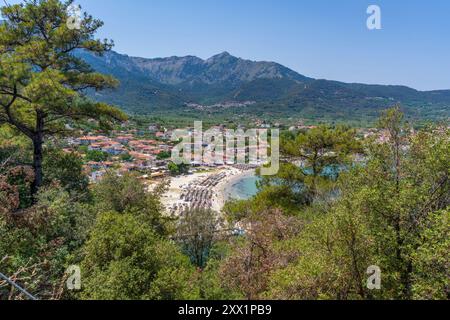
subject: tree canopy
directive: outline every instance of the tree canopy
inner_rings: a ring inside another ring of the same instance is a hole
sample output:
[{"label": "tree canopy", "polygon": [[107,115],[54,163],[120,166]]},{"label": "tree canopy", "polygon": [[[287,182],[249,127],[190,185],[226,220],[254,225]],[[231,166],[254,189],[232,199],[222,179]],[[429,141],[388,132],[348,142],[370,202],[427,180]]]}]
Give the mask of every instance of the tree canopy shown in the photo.
[{"label": "tree canopy", "polygon": [[97,40],[93,36],[104,23],[84,13],[78,29],[69,28],[67,22],[69,18],[68,8],[73,1],[62,2],[57,0],[32,0],[19,4],[2,6],[1,11],[4,20],[0,25],[0,124],[7,124],[15,128],[32,141],[33,147],[33,167],[35,176],[31,192],[36,193],[43,182],[42,164],[44,139],[48,136],[65,133],[68,124],[86,119],[97,119],[101,125],[108,125],[114,120],[125,120],[125,115],[117,109],[106,104],[92,101],[85,97],[86,90],[99,90],[115,87],[118,83],[114,78],[96,72],[81,59],[76,56],[77,50],[83,50],[97,54],[102,54],[113,46],[112,42]]}]

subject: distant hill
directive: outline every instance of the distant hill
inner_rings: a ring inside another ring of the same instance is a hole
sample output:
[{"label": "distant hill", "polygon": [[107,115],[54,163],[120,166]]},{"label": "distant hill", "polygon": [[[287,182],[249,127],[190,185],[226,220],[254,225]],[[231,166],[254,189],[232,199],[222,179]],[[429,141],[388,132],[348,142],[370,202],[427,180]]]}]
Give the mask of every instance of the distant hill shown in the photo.
[{"label": "distant hill", "polygon": [[[121,86],[116,90],[94,94],[95,99],[115,104],[131,113],[141,114],[189,112],[192,105],[204,105],[208,112],[246,113],[326,119],[356,119],[360,117],[369,119],[377,116],[380,110],[398,103],[402,104],[409,117],[428,119],[447,119],[450,114],[450,90],[432,91],[422,92],[403,86],[352,84],[334,81],[312,79],[274,62],[256,62],[235,57],[226,52],[214,56],[206,60],[193,56],[150,59],[126,56],[112,51],[101,57],[81,52],[77,53],[95,69],[101,72],[113,75],[120,80]],[[221,105],[237,105],[224,111]],[[250,102],[243,106],[239,102]]]}]

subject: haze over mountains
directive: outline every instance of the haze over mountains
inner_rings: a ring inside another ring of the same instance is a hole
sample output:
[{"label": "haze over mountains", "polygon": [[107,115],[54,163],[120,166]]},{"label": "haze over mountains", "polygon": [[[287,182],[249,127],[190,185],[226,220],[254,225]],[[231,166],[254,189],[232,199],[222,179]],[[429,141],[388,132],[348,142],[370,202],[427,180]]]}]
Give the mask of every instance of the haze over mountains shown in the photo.
[{"label": "haze over mountains", "polygon": [[167,112],[188,112],[196,106],[200,105],[210,112],[242,112],[323,118],[332,119],[378,116],[380,110],[400,102],[410,116],[424,118],[447,118],[450,113],[450,90],[419,91],[403,86],[394,86],[355,84],[309,78],[279,64],[274,62],[256,62],[235,57],[226,52],[214,56],[206,60],[193,56],[150,59],[126,56],[112,51],[101,57],[95,56],[82,52],[78,54],[98,71],[112,75],[120,80],[121,84],[117,90],[94,94],[96,99],[115,104],[131,113],[144,114]]}]

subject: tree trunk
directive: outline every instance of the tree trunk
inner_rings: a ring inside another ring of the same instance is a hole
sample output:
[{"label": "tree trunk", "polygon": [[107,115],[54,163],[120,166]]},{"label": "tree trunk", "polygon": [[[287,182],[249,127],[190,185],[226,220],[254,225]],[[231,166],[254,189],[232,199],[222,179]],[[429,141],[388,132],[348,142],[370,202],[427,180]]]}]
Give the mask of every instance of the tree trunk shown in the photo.
[{"label": "tree trunk", "polygon": [[36,128],[35,134],[32,139],[34,152],[33,155],[33,169],[35,175],[31,190],[32,195],[34,200],[36,195],[43,183],[43,171],[42,166],[43,158],[44,128],[44,118],[43,114],[39,111],[37,111]]},{"label": "tree trunk", "polygon": [[36,195],[43,183],[43,171],[42,167],[43,157],[43,138],[41,134],[39,134],[33,138],[33,146],[34,150],[33,159],[33,165],[34,175],[35,175],[31,190],[33,198]]}]

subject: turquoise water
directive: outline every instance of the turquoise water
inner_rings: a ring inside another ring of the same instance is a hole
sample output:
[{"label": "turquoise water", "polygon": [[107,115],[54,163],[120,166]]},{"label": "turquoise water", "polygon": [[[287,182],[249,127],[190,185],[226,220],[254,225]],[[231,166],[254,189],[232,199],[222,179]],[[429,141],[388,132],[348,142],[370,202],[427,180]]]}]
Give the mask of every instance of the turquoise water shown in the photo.
[{"label": "turquoise water", "polygon": [[229,199],[245,200],[249,199],[257,194],[258,190],[257,191],[256,182],[261,178],[254,176],[246,176],[236,181],[227,188],[226,193],[226,197]]},{"label": "turquoise water", "polygon": [[[254,175],[247,175],[235,181],[231,184],[225,189],[225,198],[228,200],[232,199],[241,200],[246,200],[251,198],[257,194],[258,190],[256,184],[261,178]],[[332,177],[336,177],[345,167],[339,167],[331,166],[324,169],[322,175]]]}]

